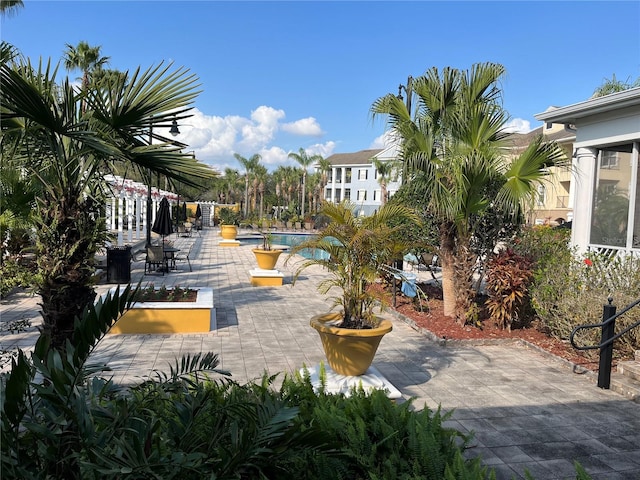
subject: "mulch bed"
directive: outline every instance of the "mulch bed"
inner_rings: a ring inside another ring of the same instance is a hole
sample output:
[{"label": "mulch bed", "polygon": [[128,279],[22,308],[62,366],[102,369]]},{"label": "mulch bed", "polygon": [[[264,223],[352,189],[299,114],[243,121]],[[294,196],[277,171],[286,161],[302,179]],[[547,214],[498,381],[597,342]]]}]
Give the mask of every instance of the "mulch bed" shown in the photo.
[{"label": "mulch bed", "polygon": [[[414,328],[426,334],[434,340],[442,343],[475,344],[485,344],[520,341],[529,346],[564,360],[582,369],[597,371],[598,367],[598,354],[593,352],[585,353],[575,350],[568,341],[562,340],[552,337],[547,333],[539,322],[533,322],[526,327],[514,328],[510,331],[499,329],[484,313],[484,318],[480,318],[479,325],[460,325],[451,317],[444,316],[444,312],[441,287],[430,284],[419,284],[426,296],[428,301],[423,303],[423,311],[420,311],[416,301],[401,294],[397,294],[395,311]],[[389,310],[395,310],[392,306],[392,292],[390,287],[384,287],[384,291],[388,298]],[[383,289],[382,285],[377,285],[373,288]]]}]

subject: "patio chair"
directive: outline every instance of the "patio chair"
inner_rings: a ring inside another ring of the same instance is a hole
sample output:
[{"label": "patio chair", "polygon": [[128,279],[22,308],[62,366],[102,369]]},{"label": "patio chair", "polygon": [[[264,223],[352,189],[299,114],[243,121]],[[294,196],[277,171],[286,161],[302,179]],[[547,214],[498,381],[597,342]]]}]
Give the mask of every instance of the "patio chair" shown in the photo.
[{"label": "patio chair", "polygon": [[393,307],[396,307],[397,282],[400,282],[400,287],[399,292],[409,298],[415,299],[422,312],[422,299],[426,299],[423,292],[417,284],[417,274],[407,272],[389,265],[382,265],[382,271],[389,275],[393,290],[392,294],[393,298]]},{"label": "patio chair", "polygon": [[420,261],[418,264],[418,269],[421,267],[425,268],[431,275],[434,280],[439,283],[438,279],[436,278],[435,273],[440,270],[441,266],[440,264],[440,260],[437,254],[424,252],[420,257]]},{"label": "patio chair", "polygon": [[145,274],[153,272],[158,272],[156,271],[160,270],[164,276],[164,272],[168,270],[168,265],[165,256],[163,246],[151,246],[146,249],[145,270]]},{"label": "patio chair", "polygon": [[177,252],[177,253],[174,257],[174,261],[187,261],[189,266],[189,271],[192,272],[192,267],[190,263],[190,257],[192,249],[194,244],[192,243],[189,247],[185,254],[183,251]]}]

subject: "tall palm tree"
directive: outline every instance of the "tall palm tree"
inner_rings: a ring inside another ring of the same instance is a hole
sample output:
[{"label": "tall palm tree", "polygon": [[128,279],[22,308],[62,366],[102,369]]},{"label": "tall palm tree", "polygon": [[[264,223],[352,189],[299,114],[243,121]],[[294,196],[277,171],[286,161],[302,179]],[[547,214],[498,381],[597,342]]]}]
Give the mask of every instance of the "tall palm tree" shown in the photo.
[{"label": "tall palm tree", "polygon": [[409,113],[405,104],[394,95],[389,94],[376,100],[371,109],[373,115],[386,115],[393,133],[400,143],[400,157],[407,171],[407,183],[410,188],[419,189],[425,199],[426,207],[437,220],[439,227],[440,244],[439,248],[443,272],[443,292],[446,315],[456,317],[461,324],[472,320],[475,313],[474,306],[473,270],[478,257],[472,249],[476,219],[493,210],[517,222],[523,203],[535,194],[537,185],[544,180],[550,166],[564,164],[567,158],[556,144],[543,142],[540,136],[517,158],[509,161],[505,155],[505,128],[508,117],[501,105],[501,92],[497,84],[505,72],[503,65],[489,63],[475,64],[469,71],[448,68],[441,70],[430,68],[423,76],[413,79],[414,100],[418,102],[414,119]]},{"label": "tall palm tree", "polygon": [[249,189],[250,175],[256,166],[258,165],[262,157],[258,154],[254,154],[248,159],[244,157],[237,153],[234,153],[234,157],[241,163],[245,170],[245,198],[244,213],[245,219],[248,215],[249,197]]},{"label": "tall palm tree", "polygon": [[262,165],[257,165],[254,169],[253,173],[254,177],[254,184],[256,184],[256,191],[255,193],[256,199],[259,195],[259,204],[258,217],[262,218],[263,214],[265,186],[268,180],[268,172],[267,168]]},{"label": "tall palm tree", "polygon": [[101,56],[100,52],[101,46],[91,47],[86,41],[80,41],[76,47],[69,44],[66,45],[67,49],[64,55],[64,60],[65,68],[70,71],[78,69],[82,71],[82,89],[85,90],[89,87],[90,78],[94,71],[102,69],[109,61],[109,57]]},{"label": "tall palm tree", "polygon": [[385,204],[387,200],[387,188],[389,180],[396,171],[396,167],[395,162],[391,161],[381,161],[375,156],[372,161],[372,162],[376,169],[378,177],[378,182],[381,188],[381,205]]},{"label": "tall palm tree", "polygon": [[302,148],[300,148],[298,153],[292,152],[288,154],[288,158],[292,158],[301,165],[302,169],[302,175],[303,180],[302,187],[301,216],[304,217],[305,213],[306,178],[308,167],[315,162],[322,160],[322,156],[317,154],[315,155],[310,155]]},{"label": "tall palm tree", "polygon": [[114,162],[125,162],[144,171],[150,170],[190,185],[195,185],[195,179],[212,177],[213,171],[169,142],[149,144],[148,134],[150,127],[170,127],[173,119],[186,119],[197,94],[197,78],[185,69],[172,70],[170,66],[159,65],[141,73],[139,68],[128,76],[128,81],[118,78],[102,83],[99,90],[90,87],[81,93],[66,78],[61,86],[57,84],[58,67],[40,64],[36,69],[27,61],[16,65],[0,64],[0,123],[1,127],[0,152],[3,157],[18,161],[42,190],[37,199],[37,259],[39,278],[37,290],[41,297],[43,322],[42,333],[50,343],[51,348],[63,349],[73,330],[74,321],[96,296],[91,282],[95,270],[93,262],[97,249],[102,246],[107,235],[102,210],[107,193],[103,173],[109,173]]}]

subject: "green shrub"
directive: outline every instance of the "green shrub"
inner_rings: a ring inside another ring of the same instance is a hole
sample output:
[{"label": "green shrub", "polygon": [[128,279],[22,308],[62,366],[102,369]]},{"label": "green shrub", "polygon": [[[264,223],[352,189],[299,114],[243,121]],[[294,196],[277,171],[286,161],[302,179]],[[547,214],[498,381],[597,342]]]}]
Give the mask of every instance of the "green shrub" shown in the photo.
[{"label": "green shrub", "polygon": [[16,287],[29,288],[34,286],[35,284],[36,269],[34,264],[26,265],[21,264],[18,258],[12,257],[3,260],[0,266],[0,298],[4,298],[8,294]]},{"label": "green shrub", "polygon": [[[578,255],[568,247],[568,231],[564,229],[553,229],[549,227],[534,227],[524,231],[522,236],[517,239],[514,248],[520,253],[530,255],[534,260],[534,275],[530,291],[531,300],[537,316],[552,336],[566,340],[577,325],[599,323],[602,319],[602,307],[610,296],[619,310],[638,298],[640,290],[640,258],[620,255],[613,257],[595,254],[584,257]],[[640,332],[636,328],[615,342],[615,355],[628,355],[634,350],[640,348]],[[640,320],[640,311],[636,308],[626,314],[616,321],[616,332]],[[581,332],[579,340],[579,344],[597,344],[600,340],[600,328]]]}]

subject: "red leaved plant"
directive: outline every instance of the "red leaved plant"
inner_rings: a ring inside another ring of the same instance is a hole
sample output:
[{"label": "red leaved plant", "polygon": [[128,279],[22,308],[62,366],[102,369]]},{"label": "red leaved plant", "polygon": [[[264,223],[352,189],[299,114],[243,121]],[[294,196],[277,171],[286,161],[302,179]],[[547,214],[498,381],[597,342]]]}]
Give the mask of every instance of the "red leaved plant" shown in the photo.
[{"label": "red leaved plant", "polygon": [[510,331],[513,321],[521,317],[523,308],[527,305],[528,286],[533,276],[531,260],[516,253],[510,249],[502,251],[489,261],[486,279],[486,289],[488,297],[486,304],[491,318],[499,327]]}]

